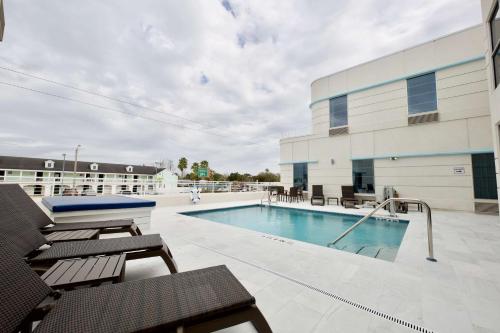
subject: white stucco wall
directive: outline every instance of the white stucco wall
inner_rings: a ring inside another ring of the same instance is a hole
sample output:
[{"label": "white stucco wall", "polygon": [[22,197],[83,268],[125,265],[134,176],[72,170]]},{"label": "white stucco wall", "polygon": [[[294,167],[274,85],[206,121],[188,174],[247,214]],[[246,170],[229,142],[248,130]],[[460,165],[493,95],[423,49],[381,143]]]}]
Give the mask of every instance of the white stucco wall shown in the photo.
[{"label": "white stucco wall", "polygon": [[[484,56],[484,32],[482,26],[477,26],[316,80],[311,84],[312,110],[312,135],[281,140],[281,171],[282,183],[286,186],[293,186],[293,162],[309,161],[309,185],[323,184],[326,195],[340,195],[340,185],[352,185],[352,159],[374,158],[376,194],[381,197],[384,185],[394,185],[401,195],[420,198],[429,202],[433,208],[472,210],[474,199],[470,152],[492,151],[493,147],[491,130],[483,130],[491,124],[488,97],[488,84]],[[439,122],[408,126],[408,112],[406,78],[415,74],[435,71]],[[348,135],[329,136],[329,98],[348,92]],[[454,174],[453,167],[465,167],[465,174]],[[400,156],[397,161],[390,160],[389,156]]]},{"label": "white stucco wall", "polygon": [[491,39],[488,20],[493,10],[493,5],[495,1],[491,0],[481,0],[481,6],[483,21],[483,25],[485,33],[483,46],[485,54],[486,64],[486,72],[488,77],[489,97],[489,101],[491,118],[491,122],[490,126],[493,138],[493,142],[495,153],[495,161],[497,177],[497,190],[499,199],[500,201],[500,159],[499,161],[500,153],[500,133],[499,129],[500,123],[500,90],[495,87],[491,57],[492,51]]}]

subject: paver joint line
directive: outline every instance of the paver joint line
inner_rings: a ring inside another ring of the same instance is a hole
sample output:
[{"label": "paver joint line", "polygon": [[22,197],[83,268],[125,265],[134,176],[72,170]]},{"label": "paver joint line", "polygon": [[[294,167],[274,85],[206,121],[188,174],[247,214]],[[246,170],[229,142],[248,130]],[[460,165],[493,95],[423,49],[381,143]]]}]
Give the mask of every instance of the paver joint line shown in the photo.
[{"label": "paver joint line", "polygon": [[214,252],[218,254],[267,272],[302,286],[320,293],[324,295],[367,312],[405,327],[410,328],[418,332],[429,333],[437,333],[429,329],[423,327],[398,318],[371,308],[335,294],[310,285],[304,282],[255,264],[231,255],[227,254],[206,246],[184,239],[187,242],[204,249]]}]

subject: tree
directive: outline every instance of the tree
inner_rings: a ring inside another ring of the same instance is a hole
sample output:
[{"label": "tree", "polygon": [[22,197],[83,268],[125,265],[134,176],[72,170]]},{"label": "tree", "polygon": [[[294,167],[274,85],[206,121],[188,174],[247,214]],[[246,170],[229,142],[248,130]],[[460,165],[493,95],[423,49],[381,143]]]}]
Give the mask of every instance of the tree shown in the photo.
[{"label": "tree", "polygon": [[225,176],[219,173],[215,172],[213,172],[212,175],[212,180],[215,181],[223,181],[227,178]]},{"label": "tree", "polygon": [[227,179],[229,181],[241,181],[243,180],[243,176],[237,172],[233,172],[232,174],[231,172]]},{"label": "tree", "polygon": [[191,168],[192,172],[195,176],[196,178],[198,175],[199,164],[198,162],[194,162],[193,164],[192,162]]},{"label": "tree", "polygon": [[201,168],[205,168],[208,169],[209,163],[208,161],[204,160],[200,162],[200,166]]},{"label": "tree", "polygon": [[181,176],[184,176],[184,170],[187,169],[188,165],[188,161],[187,158],[183,157],[182,156],[179,160],[177,168],[181,171]]},{"label": "tree", "polygon": [[257,181],[262,182],[279,182],[280,180],[280,175],[269,172],[269,168],[268,170],[267,168],[265,172],[260,172],[255,178]]}]

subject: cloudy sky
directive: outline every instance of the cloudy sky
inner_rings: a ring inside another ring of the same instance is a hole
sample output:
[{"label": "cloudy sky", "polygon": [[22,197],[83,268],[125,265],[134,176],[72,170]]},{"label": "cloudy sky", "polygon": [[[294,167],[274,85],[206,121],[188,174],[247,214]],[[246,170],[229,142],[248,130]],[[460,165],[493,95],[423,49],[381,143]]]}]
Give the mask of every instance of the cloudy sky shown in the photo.
[{"label": "cloudy sky", "polygon": [[415,0],[411,1],[367,0],[355,1],[309,0],[200,0],[196,1],[152,0],[98,0],[76,1],[48,0],[4,0],[6,23],[4,41],[0,43],[0,155],[12,155],[59,158],[62,153],[72,154],[75,145],[82,144],[81,159],[86,160],[146,164],[186,156],[189,161],[208,159],[212,168],[222,172],[256,172],[264,169],[279,170],[279,137],[308,132],[310,124],[310,82],[315,78],[481,22],[479,0]]}]

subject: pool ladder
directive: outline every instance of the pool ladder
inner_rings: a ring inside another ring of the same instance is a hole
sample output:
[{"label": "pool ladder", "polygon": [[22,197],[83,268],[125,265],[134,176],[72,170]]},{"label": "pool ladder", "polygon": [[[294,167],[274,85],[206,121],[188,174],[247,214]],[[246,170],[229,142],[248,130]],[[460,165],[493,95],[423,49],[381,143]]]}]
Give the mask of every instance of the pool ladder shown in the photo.
[{"label": "pool ladder", "polygon": [[357,227],[368,220],[372,216],[379,210],[389,204],[391,205],[390,208],[391,216],[395,216],[394,209],[394,202],[411,203],[417,203],[422,205],[426,208],[427,214],[427,229],[428,251],[428,256],[426,259],[432,262],[438,261],[434,258],[433,247],[432,222],[431,209],[427,203],[419,199],[407,198],[389,198],[383,202],[379,205],[372,211],[357,222],[338,237],[333,241],[327,244],[328,248],[334,246],[335,244],[346,236]]}]

